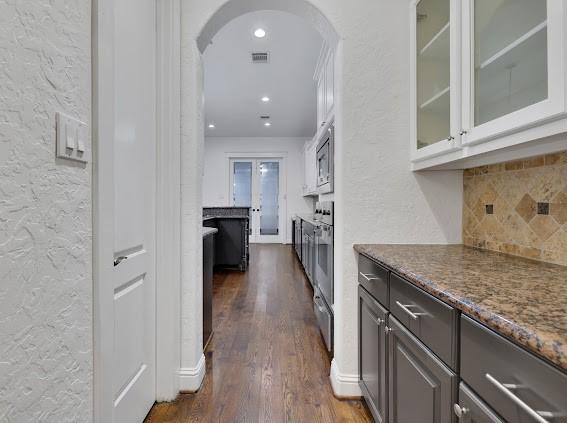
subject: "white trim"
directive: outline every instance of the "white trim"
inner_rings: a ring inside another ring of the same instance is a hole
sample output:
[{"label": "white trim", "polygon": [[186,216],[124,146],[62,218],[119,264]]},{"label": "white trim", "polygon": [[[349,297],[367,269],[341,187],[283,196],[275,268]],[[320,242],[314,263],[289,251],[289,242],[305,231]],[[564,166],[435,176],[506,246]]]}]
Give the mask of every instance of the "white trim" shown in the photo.
[{"label": "white trim", "polygon": [[340,398],[342,397],[346,398],[351,397],[358,397],[363,396],[358,383],[359,379],[358,374],[342,374],[339,369],[335,358],[331,362],[330,379],[333,390],[335,396]]},{"label": "white trim", "polygon": [[112,383],[112,375],[108,370],[112,368],[113,344],[105,343],[102,334],[102,328],[111,327],[113,316],[99,312],[113,306],[107,302],[109,297],[104,295],[104,281],[113,280],[113,265],[114,255],[112,249],[114,239],[113,198],[114,167],[113,162],[113,143],[100,140],[112,140],[114,136],[114,41],[114,17],[112,0],[94,0],[92,18],[92,74],[93,116],[92,120],[93,132],[93,326],[94,367],[93,374],[94,383],[93,402],[94,422],[99,423],[113,422],[113,400],[112,389],[107,389]]},{"label": "white trim", "polygon": [[157,0],[157,135],[156,162],[157,182],[156,213],[156,283],[159,288],[156,293],[156,400],[161,401],[174,400],[179,391],[178,371],[180,366],[181,352],[177,347],[181,342],[181,198],[180,190],[181,176],[181,128],[180,113],[181,106],[180,89],[181,55],[180,16],[180,0]]},{"label": "white trim", "polygon": [[205,356],[202,354],[196,367],[190,368],[180,368],[178,372],[179,380],[179,387],[180,391],[186,393],[190,393],[197,392],[200,388],[204,379],[205,375],[206,367],[206,363]]}]

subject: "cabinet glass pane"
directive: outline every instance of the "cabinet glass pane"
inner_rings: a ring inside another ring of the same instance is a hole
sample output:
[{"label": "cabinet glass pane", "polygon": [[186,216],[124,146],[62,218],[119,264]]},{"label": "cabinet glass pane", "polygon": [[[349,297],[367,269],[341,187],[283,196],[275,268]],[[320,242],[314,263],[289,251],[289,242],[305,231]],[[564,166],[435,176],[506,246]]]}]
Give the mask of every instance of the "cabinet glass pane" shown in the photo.
[{"label": "cabinet glass pane", "polygon": [[548,98],[547,44],[547,15],[546,0],[474,0],[474,103],[475,126],[482,124],[539,102]]},{"label": "cabinet glass pane", "polygon": [[261,162],[259,166],[260,176],[260,208],[261,212],[260,219],[260,235],[277,235],[279,231],[279,162]]},{"label": "cabinet glass pane", "polygon": [[252,207],[252,161],[246,162],[234,162],[233,193],[233,206],[238,207]]},{"label": "cabinet glass pane", "polygon": [[450,136],[450,0],[421,0],[417,6],[417,147],[422,148],[446,139]]}]

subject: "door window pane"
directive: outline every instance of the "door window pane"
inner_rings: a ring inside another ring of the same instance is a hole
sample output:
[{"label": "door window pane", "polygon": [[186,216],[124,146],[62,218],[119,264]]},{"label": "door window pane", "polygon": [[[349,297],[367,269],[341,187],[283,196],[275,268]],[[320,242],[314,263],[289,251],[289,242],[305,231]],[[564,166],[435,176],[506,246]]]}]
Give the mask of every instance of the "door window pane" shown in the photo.
[{"label": "door window pane", "polygon": [[474,93],[475,103],[474,116],[475,125],[479,125],[542,101],[548,98],[547,43],[547,20],[546,0],[474,0]]},{"label": "door window pane", "polygon": [[233,193],[233,206],[238,207],[252,207],[252,162],[234,162]]},{"label": "door window pane", "polygon": [[450,0],[421,0],[417,6],[417,63],[417,149],[422,148],[446,139],[450,136]]},{"label": "door window pane", "polygon": [[279,232],[279,162],[260,162],[259,168],[260,176],[260,208],[261,212],[260,219],[260,235],[277,235]]}]

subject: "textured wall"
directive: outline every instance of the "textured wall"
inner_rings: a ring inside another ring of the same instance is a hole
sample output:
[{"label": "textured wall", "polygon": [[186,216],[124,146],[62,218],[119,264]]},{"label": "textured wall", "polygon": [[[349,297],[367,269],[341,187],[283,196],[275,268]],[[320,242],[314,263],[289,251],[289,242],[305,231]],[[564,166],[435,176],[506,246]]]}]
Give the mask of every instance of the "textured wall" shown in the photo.
[{"label": "textured wall", "polygon": [[[355,2],[340,0],[310,0],[312,4],[328,18],[341,38],[337,72],[336,184],[335,277],[336,302],[335,307],[335,358],[334,367],[342,380],[353,389],[338,394],[356,394],[358,365],[356,256],[352,247],[353,243],[461,243],[462,191],[462,172],[411,173],[410,168],[409,110],[409,0],[363,0]],[[183,4],[184,41],[194,39],[214,13],[226,0],[185,0]],[[196,71],[194,53],[187,45],[183,52],[184,75],[189,80]],[[200,168],[202,158],[198,149],[193,149],[190,155],[184,154],[183,166]],[[184,199],[185,213],[196,213],[199,207],[200,196]],[[200,119],[195,110],[186,110],[183,123],[188,126]],[[232,0],[231,4],[258,5],[258,0]],[[183,180],[187,187],[201,183],[201,178]],[[199,266],[187,270],[193,274],[192,279],[198,279]],[[182,141],[188,146],[192,145],[191,134]],[[182,94],[194,97],[195,91],[184,90]],[[184,265],[191,265],[187,259]]]},{"label": "textured wall", "polygon": [[75,166],[55,161],[55,111],[62,111],[90,123],[90,18],[91,0],[0,0],[0,422],[79,422],[92,420],[92,328],[91,223],[91,167]]},{"label": "textured wall", "polygon": [[463,236],[465,244],[477,247],[549,262],[567,265],[567,152],[465,170],[464,187]]}]

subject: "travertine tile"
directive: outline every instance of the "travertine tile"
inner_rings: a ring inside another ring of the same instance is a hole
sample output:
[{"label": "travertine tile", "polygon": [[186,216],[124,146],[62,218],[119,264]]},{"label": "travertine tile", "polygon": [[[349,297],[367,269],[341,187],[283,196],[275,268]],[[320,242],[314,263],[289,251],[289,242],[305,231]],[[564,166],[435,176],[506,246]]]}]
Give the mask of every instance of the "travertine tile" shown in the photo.
[{"label": "travertine tile", "polygon": [[[465,170],[464,186],[463,237],[465,245],[561,264],[567,263],[567,151],[542,156]],[[549,203],[549,216],[544,207],[538,212],[537,203]],[[493,214],[487,214],[486,205],[492,204]]]}]

